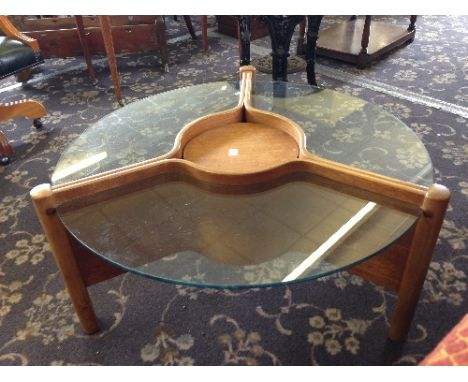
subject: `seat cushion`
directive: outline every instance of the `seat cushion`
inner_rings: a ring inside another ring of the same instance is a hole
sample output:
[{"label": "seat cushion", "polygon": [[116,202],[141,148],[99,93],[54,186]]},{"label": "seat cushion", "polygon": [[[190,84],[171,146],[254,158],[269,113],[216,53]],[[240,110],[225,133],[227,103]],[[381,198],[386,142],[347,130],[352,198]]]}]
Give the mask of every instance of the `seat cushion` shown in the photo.
[{"label": "seat cushion", "polygon": [[0,79],[10,75],[15,74],[23,70],[41,63],[43,62],[43,58],[39,52],[34,52],[31,47],[28,46],[19,41],[6,37],[0,35]]}]

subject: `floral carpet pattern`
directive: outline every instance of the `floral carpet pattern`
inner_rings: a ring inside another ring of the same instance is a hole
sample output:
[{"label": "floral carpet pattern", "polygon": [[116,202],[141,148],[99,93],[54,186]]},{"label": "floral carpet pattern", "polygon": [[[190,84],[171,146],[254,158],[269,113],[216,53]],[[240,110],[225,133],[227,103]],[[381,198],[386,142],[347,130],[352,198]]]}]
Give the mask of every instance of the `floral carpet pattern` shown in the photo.
[{"label": "floral carpet pattern", "polygon": [[[12,143],[16,154],[11,164],[0,168],[0,365],[414,365],[419,363],[468,311],[468,121],[468,16],[419,16],[415,42],[394,51],[365,70],[359,70],[350,65],[322,58],[318,59],[318,82],[321,86],[353,95],[375,104],[399,118],[418,135],[431,155],[437,182],[447,185],[452,190],[452,198],[407,341],[400,345],[385,340],[396,294],[344,272],[296,285],[261,289],[229,290],[199,289],[162,283],[126,274],[91,287],[90,292],[102,330],[91,337],[81,332],[74,311],[32,207],[28,191],[37,184],[48,182],[61,153],[86,128],[119,107],[115,99],[105,57],[93,59],[98,83],[89,82],[83,58],[51,59],[35,70],[33,78],[22,86],[10,78],[0,82],[0,102],[6,102],[26,98],[41,100],[50,112],[43,120],[45,129],[37,132],[30,122],[20,118],[3,122],[1,127]],[[171,43],[171,38],[184,35],[183,26],[166,17],[169,37],[170,71],[166,74],[156,53],[126,53],[118,56],[118,65],[126,104],[171,89],[207,82],[238,78],[238,54],[236,42],[217,33],[214,18],[210,17],[210,53],[204,55],[200,39],[194,42],[188,35]],[[456,113],[421,102],[417,95],[426,95],[443,106],[457,105]],[[252,56],[269,45],[269,39],[252,41]],[[306,74],[301,72],[289,75],[289,82],[305,83]],[[328,73],[347,74],[353,81],[346,82],[319,70],[326,67]],[[340,21],[344,17],[325,16],[323,26]],[[412,92],[414,101],[398,97],[398,90]],[[406,24],[406,18],[386,16],[381,19]],[[368,78],[373,80],[372,87],[366,86]],[[268,79],[270,75],[259,73],[260,77]]]}]

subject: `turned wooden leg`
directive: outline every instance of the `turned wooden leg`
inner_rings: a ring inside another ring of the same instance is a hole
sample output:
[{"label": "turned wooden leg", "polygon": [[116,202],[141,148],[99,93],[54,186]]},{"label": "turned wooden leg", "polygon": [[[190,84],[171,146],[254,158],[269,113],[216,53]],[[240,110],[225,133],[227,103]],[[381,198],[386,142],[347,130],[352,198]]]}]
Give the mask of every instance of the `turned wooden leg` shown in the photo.
[{"label": "turned wooden leg", "polygon": [[66,230],[57,213],[53,193],[50,184],[42,184],[33,188],[30,193],[36,213],[49,242],[52,252],[77,314],[82,329],[85,333],[90,334],[97,332],[99,329],[93,307],[84,281],[80,272],[68,238]]},{"label": "turned wooden leg", "polygon": [[110,71],[113,83],[115,95],[119,104],[123,106],[123,100],[120,87],[120,81],[118,73],[114,48],[112,34],[110,18],[109,16],[99,16],[99,20],[100,22],[102,35],[104,43]]},{"label": "turned wooden leg", "polygon": [[358,56],[357,61],[357,67],[361,69],[365,68],[367,66],[369,57],[368,52],[368,47],[370,38],[371,16],[366,16],[365,19],[364,25],[361,42],[361,50]]},{"label": "turned wooden leg", "polygon": [[207,32],[208,25],[207,20],[207,16],[201,16],[201,26],[202,34],[203,46],[204,52],[207,52],[209,47],[208,44],[208,30]]},{"label": "turned wooden leg", "polygon": [[94,81],[96,81],[95,73],[92,65],[91,56],[87,39],[84,28],[83,17],[79,15],[80,16],[75,16],[75,22],[77,26],[78,35],[87,67],[88,73],[90,78]]},{"label": "turned wooden leg", "polygon": [[426,195],[422,206],[423,214],[419,219],[415,229],[415,233],[411,244],[409,253],[400,283],[398,295],[392,318],[388,336],[391,340],[398,341],[403,341],[407,336],[410,326],[431,260],[433,250],[436,244],[439,233],[450,198],[450,191],[443,186],[436,184],[430,187]]},{"label": "turned wooden leg", "polygon": [[410,24],[407,29],[408,33],[409,32],[415,31],[416,27],[415,25],[417,18],[417,16],[416,15],[412,15],[411,17],[410,15]]},{"label": "turned wooden leg", "polygon": [[165,25],[164,19],[160,16],[156,16],[155,27],[156,25],[156,39],[159,49],[161,57],[161,61],[165,72],[169,72],[169,64],[168,66],[169,59],[168,61],[169,56],[167,47],[167,43]]}]

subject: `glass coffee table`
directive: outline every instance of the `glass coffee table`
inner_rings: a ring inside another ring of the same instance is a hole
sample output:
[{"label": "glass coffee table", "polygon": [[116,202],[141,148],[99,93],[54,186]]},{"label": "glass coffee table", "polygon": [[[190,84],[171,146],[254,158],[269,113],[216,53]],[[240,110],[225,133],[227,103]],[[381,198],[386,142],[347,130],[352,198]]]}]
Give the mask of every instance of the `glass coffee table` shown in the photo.
[{"label": "glass coffee table", "polygon": [[406,336],[438,235],[450,194],[445,187],[433,184],[431,160],[422,143],[410,129],[392,115],[358,98],[334,91],[299,84],[255,81],[254,67],[242,67],[240,81],[214,82],[166,92],[135,102],[110,114],[91,126],[64,151],[52,176],[52,184],[37,185],[31,192],[35,207],[76,310],[83,330],[91,334],[99,329],[87,287],[127,271],[160,281],[199,287],[232,288],[273,286],[314,279],[346,269],[371,281],[397,291],[398,297],[389,333],[391,340],[402,340]]}]

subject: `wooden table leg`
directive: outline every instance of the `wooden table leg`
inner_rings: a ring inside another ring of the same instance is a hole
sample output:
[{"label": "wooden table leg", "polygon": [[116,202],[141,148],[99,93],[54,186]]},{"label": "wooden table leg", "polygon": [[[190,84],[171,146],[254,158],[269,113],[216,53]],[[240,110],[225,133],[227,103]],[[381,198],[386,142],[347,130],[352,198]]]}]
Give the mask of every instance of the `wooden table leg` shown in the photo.
[{"label": "wooden table leg", "polygon": [[307,33],[306,60],[307,64],[306,69],[308,82],[310,85],[317,86],[315,71],[316,51],[316,44],[317,42],[320,24],[321,24],[322,16],[307,16]]},{"label": "wooden table leg", "polygon": [[415,22],[416,24],[417,17],[416,15],[412,15],[411,17],[410,15],[410,24],[407,29],[408,32],[411,32],[415,30],[416,29]]},{"label": "wooden table leg", "polygon": [[297,42],[296,55],[300,56],[305,54],[305,46],[304,42],[305,40],[304,38],[306,30],[306,19],[304,19],[299,25],[299,37]]},{"label": "wooden table leg", "polygon": [[196,40],[197,39],[196,36],[190,16],[183,16],[185,22],[188,30],[189,30],[190,36],[191,34],[192,39]]},{"label": "wooden table leg", "polygon": [[14,154],[13,149],[7,138],[4,133],[0,130],[0,159],[1,163],[0,164],[5,165],[9,163],[10,159],[13,155]]},{"label": "wooden table leg", "polygon": [[91,56],[84,27],[83,18],[81,15],[75,15],[75,22],[77,26],[78,35],[79,39],[83,52],[89,76],[95,83],[96,79],[94,70],[92,66]]},{"label": "wooden table leg", "polygon": [[250,16],[237,16],[238,24],[238,41],[240,62],[240,66],[250,65]]},{"label": "wooden table leg", "polygon": [[436,244],[439,233],[450,198],[450,191],[443,186],[436,184],[429,188],[422,206],[423,214],[418,220],[407,261],[403,273],[400,284],[397,301],[394,309],[388,336],[391,340],[398,341],[402,341],[406,338],[417,304],[431,260],[433,250]]},{"label": "wooden table leg", "polygon": [[36,212],[51,248],[52,252],[77,314],[82,329],[85,333],[90,334],[97,332],[99,329],[91,300],[88,293],[87,288],[81,274],[68,238],[66,230],[57,213],[53,193],[50,184],[42,184],[33,188],[30,193]]},{"label": "wooden table leg", "polygon": [[367,66],[369,58],[368,49],[370,37],[371,16],[366,16],[365,19],[362,36],[361,41],[361,50],[358,56],[357,61],[357,67],[361,69],[365,68]]},{"label": "wooden table leg", "polygon": [[416,25],[417,17],[416,15],[412,15],[411,17],[410,15],[410,23],[407,29],[407,32],[413,35],[411,36],[413,37],[409,40],[409,43],[412,43],[414,41],[414,37],[416,32]]},{"label": "wooden table leg", "polygon": [[101,27],[101,31],[104,43],[110,71],[113,83],[115,95],[119,104],[123,106],[123,99],[121,93],[119,76],[118,74],[116,60],[113,42],[111,26],[110,17],[108,16],[99,16],[99,19]]},{"label": "wooden table leg", "polygon": [[166,32],[166,28],[164,20],[162,16],[156,16],[155,24],[156,28],[156,38],[160,53],[161,57],[161,61],[165,72],[169,72],[169,56],[167,47]]},{"label": "wooden table leg", "polygon": [[201,26],[202,34],[203,46],[204,52],[207,52],[209,47],[208,44],[208,34],[207,27],[208,29],[207,20],[207,16],[201,16]]}]

